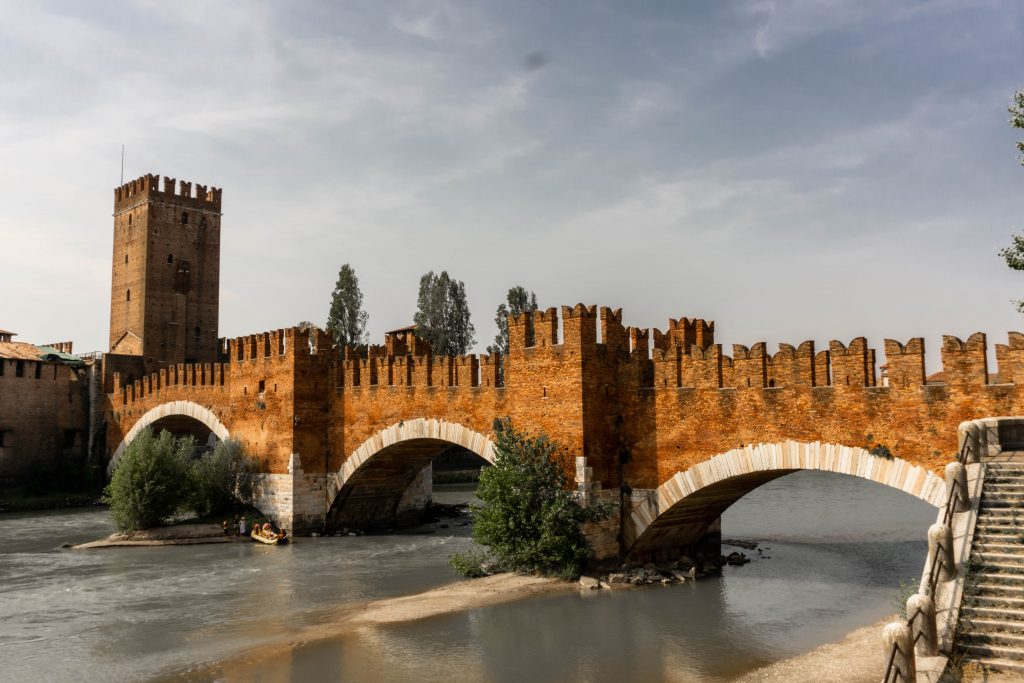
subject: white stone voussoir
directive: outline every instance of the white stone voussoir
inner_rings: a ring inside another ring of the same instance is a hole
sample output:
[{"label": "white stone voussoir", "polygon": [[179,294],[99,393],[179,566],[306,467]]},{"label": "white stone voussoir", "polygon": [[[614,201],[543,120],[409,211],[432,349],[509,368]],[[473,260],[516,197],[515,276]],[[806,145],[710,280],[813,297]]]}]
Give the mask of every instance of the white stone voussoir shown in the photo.
[{"label": "white stone voussoir", "polygon": [[190,417],[202,423],[213,432],[218,439],[223,440],[229,438],[229,431],[212,410],[191,401],[179,400],[161,404],[151,409],[141,416],[131,428],[116,449],[107,467],[108,478],[112,473],[125,449],[141,431],[159,420],[170,416],[179,415]]},{"label": "white stone voussoir", "polygon": [[329,476],[327,484],[327,494],[329,503],[335,499],[346,483],[360,467],[384,449],[403,442],[422,439],[445,441],[462,447],[475,453],[488,462],[493,464],[494,458],[493,442],[485,435],[470,429],[460,424],[436,419],[418,418],[397,423],[384,429],[367,439],[349,455],[339,470]]},{"label": "white stone voussoir", "polygon": [[874,455],[862,448],[829,443],[788,441],[783,443],[751,444],[715,456],[676,474],[661,485],[653,496],[635,506],[630,516],[631,533],[626,535],[638,540],[659,516],[700,490],[725,480],[749,474],[778,470],[816,470],[836,472],[869,480],[897,489],[921,499],[938,508],[943,505],[946,491],[944,480],[930,471],[897,458],[889,459]]}]

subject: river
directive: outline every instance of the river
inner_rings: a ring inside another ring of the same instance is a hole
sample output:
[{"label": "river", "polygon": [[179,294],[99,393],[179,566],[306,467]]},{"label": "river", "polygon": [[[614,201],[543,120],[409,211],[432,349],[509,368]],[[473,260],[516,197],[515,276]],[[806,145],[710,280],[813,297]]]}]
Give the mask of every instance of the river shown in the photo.
[{"label": "river", "polygon": [[[234,544],[69,551],[59,546],[101,538],[112,530],[105,511],[99,509],[0,515],[0,681],[193,680],[210,678],[249,681],[369,680],[378,681],[727,681],[758,666],[805,652],[889,614],[899,581],[919,577],[926,553],[925,531],[936,515],[933,507],[894,490],[854,477],[803,471],[767,484],[736,503],[723,517],[723,537],[759,540],[763,553],[744,551],[755,560],[743,567],[727,567],[722,577],[666,587],[558,594],[383,627],[366,628],[322,642],[295,645],[264,659],[238,657],[262,644],[279,642],[300,629],[327,623],[348,605],[418,592],[459,580],[445,563],[450,554],[469,548],[469,525],[453,519],[384,535],[300,539],[286,547]],[[449,484],[434,493],[439,502],[463,501],[473,493]]]}]

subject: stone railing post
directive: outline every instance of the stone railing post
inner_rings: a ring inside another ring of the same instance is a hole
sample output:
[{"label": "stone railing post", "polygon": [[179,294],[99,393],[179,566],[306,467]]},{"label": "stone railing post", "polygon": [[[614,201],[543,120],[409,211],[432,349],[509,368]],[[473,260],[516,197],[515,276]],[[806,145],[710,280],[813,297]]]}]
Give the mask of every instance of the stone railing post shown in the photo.
[{"label": "stone railing post", "polygon": [[958,430],[958,448],[962,449],[967,445],[967,464],[975,464],[981,461],[981,459],[985,445],[983,441],[983,429],[974,421],[967,421],[960,424]]},{"label": "stone railing post", "polygon": [[947,494],[955,487],[956,493],[953,502],[955,512],[961,512],[970,508],[970,500],[967,485],[967,475],[966,468],[958,462],[948,463],[945,469],[945,481]]},{"label": "stone railing post", "polygon": [[940,564],[938,576],[939,580],[947,581],[956,577],[956,568],[953,549],[952,531],[948,525],[936,523],[931,526],[928,531],[929,558]]},{"label": "stone railing post", "polygon": [[911,635],[914,641],[917,654],[924,656],[938,656],[938,646],[936,616],[934,603],[931,597],[918,593],[910,597],[907,601],[907,613],[911,620]]},{"label": "stone railing post", "polygon": [[884,627],[882,635],[884,658],[884,664],[888,665],[894,644],[896,649],[892,672],[896,676],[888,676],[884,683],[908,683],[916,680],[915,656],[910,628],[907,624],[899,622],[891,622]]}]

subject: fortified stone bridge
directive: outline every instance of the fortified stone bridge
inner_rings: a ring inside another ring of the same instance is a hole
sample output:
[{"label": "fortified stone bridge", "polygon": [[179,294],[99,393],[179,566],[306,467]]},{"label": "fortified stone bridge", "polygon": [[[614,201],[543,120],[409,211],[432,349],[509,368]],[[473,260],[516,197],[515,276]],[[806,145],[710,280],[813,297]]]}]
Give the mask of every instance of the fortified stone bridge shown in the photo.
[{"label": "fortified stone bridge", "polygon": [[[455,444],[491,461],[493,419],[509,415],[515,427],[551,436],[576,460],[575,478],[584,501],[604,498],[620,501],[617,517],[589,530],[599,556],[651,557],[691,549],[702,539],[713,539],[720,514],[746,493],[771,480],[801,469],[827,470],[870,479],[940,506],[944,488],[938,473],[957,449],[957,424],[978,417],[1024,413],[1024,335],[1011,332],[1008,344],[995,347],[999,373],[990,376],[984,334],[943,338],[941,382],[926,382],[924,340],[886,341],[882,378],[877,377],[875,352],[862,337],[818,351],[810,341],[769,354],[764,343],[733,346],[730,358],[714,340],[714,322],[697,319],[670,320],[667,332],[623,326],[620,311],[580,305],[525,314],[509,319],[510,347],[501,383],[497,356],[437,357],[410,332],[387,335],[384,346],[335,349],[326,333],[287,329],[220,341],[220,363],[173,366],[129,383],[108,371],[107,440],[110,472],[127,443],[145,426],[209,438],[237,437],[259,463],[263,486],[256,505],[283,526],[302,531],[329,525],[390,526],[420,511],[430,497],[430,462],[439,452]],[[116,370],[118,356],[106,360]]]}]

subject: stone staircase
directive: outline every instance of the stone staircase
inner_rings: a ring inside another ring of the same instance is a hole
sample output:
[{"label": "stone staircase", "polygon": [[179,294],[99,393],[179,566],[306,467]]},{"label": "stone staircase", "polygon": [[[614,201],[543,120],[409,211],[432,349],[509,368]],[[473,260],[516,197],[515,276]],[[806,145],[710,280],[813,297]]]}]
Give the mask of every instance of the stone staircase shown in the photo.
[{"label": "stone staircase", "polygon": [[1024,460],[1002,462],[988,462],[972,549],[970,569],[965,588],[957,634],[957,648],[964,663],[975,661],[990,670],[1024,674]]}]

